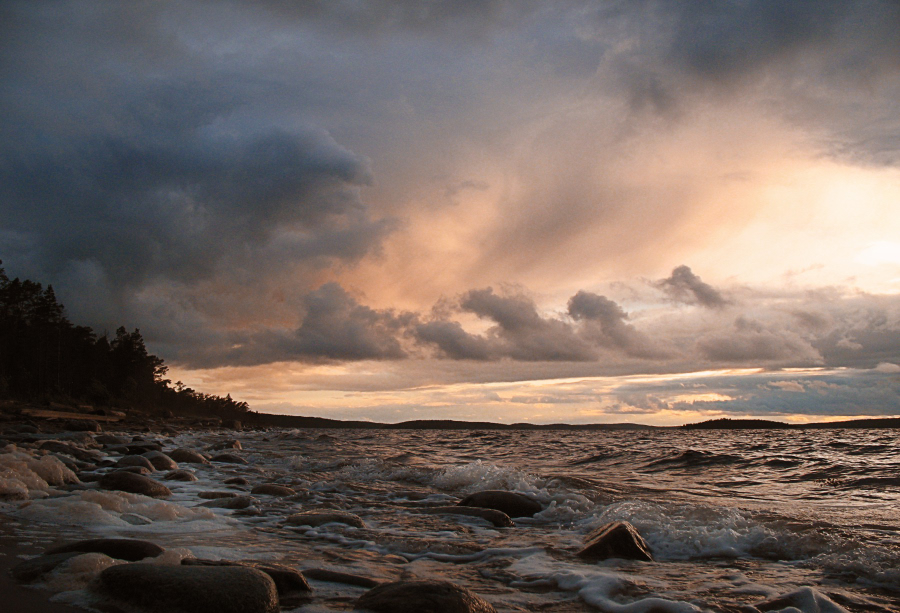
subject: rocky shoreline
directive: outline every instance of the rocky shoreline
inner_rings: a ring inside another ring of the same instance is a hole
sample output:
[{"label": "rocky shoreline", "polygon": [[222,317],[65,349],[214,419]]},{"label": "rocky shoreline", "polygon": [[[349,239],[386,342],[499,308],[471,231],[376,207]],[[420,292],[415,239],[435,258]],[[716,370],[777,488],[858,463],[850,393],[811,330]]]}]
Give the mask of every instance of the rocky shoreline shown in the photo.
[{"label": "rocky shoreline", "polygon": [[[141,500],[167,500],[180,485],[203,486],[202,479],[212,473],[219,476],[212,489],[193,490],[192,513],[226,513],[236,518],[255,518],[277,509],[283,526],[307,529],[328,525],[366,528],[366,518],[340,509],[304,508],[310,494],[295,483],[250,472],[243,476],[230,476],[234,470],[249,465],[241,437],[275,435],[265,430],[245,431],[241,423],[222,424],[214,421],[130,416],[103,424],[86,418],[38,418],[13,412],[2,415],[0,434],[0,500],[27,508],[32,500],[74,493],[125,493]],[[11,566],[10,575],[21,585],[46,585],[55,576],[78,577],[74,585],[89,594],[88,607],[106,610],[208,613],[271,613],[316,602],[316,591],[309,582],[350,585],[367,590],[346,605],[355,609],[394,612],[488,613],[496,611],[489,598],[453,582],[402,576],[385,579],[317,567],[309,568],[252,559],[208,559],[156,539],[96,538],[58,542]],[[408,509],[426,515],[477,518],[500,530],[516,528],[516,518],[529,518],[544,509],[540,503],[527,495],[516,491],[490,490],[474,492],[451,505],[422,505]],[[614,521],[592,532],[571,556],[589,565],[610,558],[652,562],[652,551],[632,524]],[[192,429],[209,436],[210,444],[198,449],[178,446],[172,438]],[[757,604],[752,610],[765,611],[801,605],[806,593]],[[122,512],[118,518],[135,528],[153,522],[139,512]],[[819,604],[839,606],[817,592],[813,596]]]}]

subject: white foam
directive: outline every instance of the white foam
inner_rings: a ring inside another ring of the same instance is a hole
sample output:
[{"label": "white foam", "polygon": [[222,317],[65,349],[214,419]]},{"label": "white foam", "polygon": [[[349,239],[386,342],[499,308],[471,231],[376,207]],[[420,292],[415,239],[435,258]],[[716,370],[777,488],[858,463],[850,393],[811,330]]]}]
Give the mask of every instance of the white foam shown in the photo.
[{"label": "white foam", "polygon": [[525,580],[517,583],[521,586],[555,584],[558,588],[568,591],[576,592],[582,600],[606,613],[644,613],[655,612],[678,613],[696,613],[701,610],[691,603],[674,601],[656,597],[648,597],[625,603],[617,602],[613,597],[630,585],[637,585],[637,581],[631,576],[590,565],[575,565],[555,560],[542,551],[528,556],[512,564],[509,570],[522,576]]},{"label": "white foam", "polygon": [[14,445],[7,445],[0,454],[0,498],[11,500],[22,500],[47,497],[51,491],[52,487],[69,483],[79,483],[77,476],[58,459],[49,455],[37,457],[30,453],[19,449]]}]

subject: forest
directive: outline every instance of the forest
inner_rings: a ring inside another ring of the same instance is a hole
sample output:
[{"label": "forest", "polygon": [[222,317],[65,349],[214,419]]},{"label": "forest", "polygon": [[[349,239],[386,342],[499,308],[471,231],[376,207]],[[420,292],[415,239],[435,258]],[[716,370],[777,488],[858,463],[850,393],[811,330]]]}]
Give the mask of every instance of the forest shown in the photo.
[{"label": "forest", "polygon": [[88,404],[95,407],[168,411],[174,414],[239,418],[249,412],[248,403],[235,401],[228,395],[224,397],[199,392],[166,378],[168,368],[162,359],[149,353],[138,328],[130,332],[120,326],[113,337],[97,333],[89,327],[74,324],[67,319],[64,307],[56,298],[53,288],[31,280],[9,279],[0,260],[0,399],[39,403]]}]

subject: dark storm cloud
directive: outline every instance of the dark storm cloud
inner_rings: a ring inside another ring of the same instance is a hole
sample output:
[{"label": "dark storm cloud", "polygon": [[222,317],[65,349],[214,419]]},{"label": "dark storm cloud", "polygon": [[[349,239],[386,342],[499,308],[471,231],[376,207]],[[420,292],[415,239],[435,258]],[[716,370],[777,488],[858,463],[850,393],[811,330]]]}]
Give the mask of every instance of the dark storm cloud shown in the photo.
[{"label": "dark storm cloud", "polygon": [[521,295],[502,296],[494,293],[492,288],[468,291],[460,300],[460,306],[463,310],[492,321],[498,324],[489,331],[489,337],[501,348],[502,353],[516,360],[531,361],[580,361],[594,359],[597,353],[588,343],[578,337],[569,325],[560,320],[542,317],[538,312],[535,303],[528,297]]},{"label": "dark storm cloud", "polygon": [[721,307],[727,304],[727,300],[714,288],[700,279],[688,266],[682,265],[674,269],[669,277],[656,283],[656,285],[669,295],[673,300],[690,304],[699,304],[706,307]]},{"label": "dark storm cloud", "polygon": [[568,301],[568,312],[571,317],[582,324],[581,335],[603,347],[611,347],[623,350],[626,354],[641,357],[664,357],[664,352],[654,346],[650,339],[626,322],[628,315],[617,303],[605,297],[581,290]]},{"label": "dark storm cloud", "polygon": [[465,331],[460,323],[453,321],[436,320],[418,324],[414,330],[414,335],[420,342],[433,344],[448,358],[458,360],[487,360],[495,356],[495,350],[488,339]]},{"label": "dark storm cloud", "polygon": [[824,360],[808,341],[793,331],[785,328],[765,325],[758,321],[740,316],[734,323],[733,329],[725,334],[713,333],[699,339],[697,344],[702,355],[713,362],[723,364],[745,364],[778,363],[796,366],[809,366],[822,364]]}]

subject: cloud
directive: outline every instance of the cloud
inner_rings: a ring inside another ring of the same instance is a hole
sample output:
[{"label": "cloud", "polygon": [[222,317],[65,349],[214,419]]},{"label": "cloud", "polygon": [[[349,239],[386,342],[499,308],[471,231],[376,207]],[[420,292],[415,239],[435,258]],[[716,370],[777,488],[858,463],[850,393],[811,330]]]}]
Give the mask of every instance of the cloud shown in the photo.
[{"label": "cloud", "polygon": [[657,287],[661,289],[675,301],[691,304],[697,304],[711,308],[720,308],[729,303],[716,289],[704,282],[686,265],[682,265],[675,268],[669,277],[656,283]]},{"label": "cloud", "polygon": [[663,357],[667,355],[647,337],[625,321],[628,315],[617,303],[603,296],[581,290],[568,300],[568,314],[582,325],[582,336],[604,347],[609,347],[623,350],[626,354],[641,357]]}]

